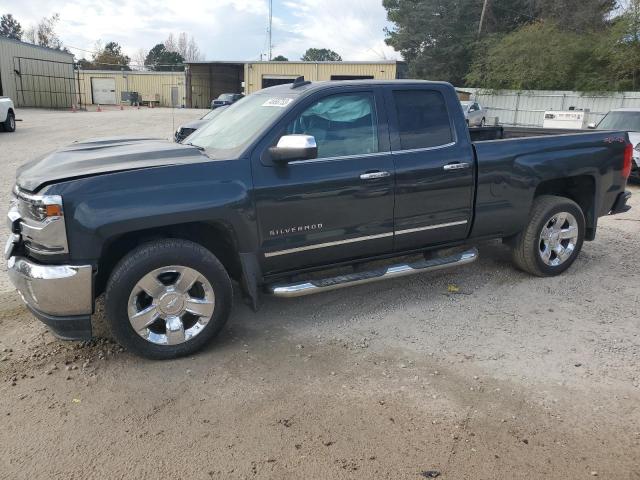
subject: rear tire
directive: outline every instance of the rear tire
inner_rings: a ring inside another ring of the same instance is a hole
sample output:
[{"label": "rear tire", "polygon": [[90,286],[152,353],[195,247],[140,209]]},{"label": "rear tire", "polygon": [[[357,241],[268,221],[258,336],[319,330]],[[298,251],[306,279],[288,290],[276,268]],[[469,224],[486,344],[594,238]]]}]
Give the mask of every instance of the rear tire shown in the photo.
[{"label": "rear tire", "polygon": [[193,242],[176,239],[165,239],[144,244],[136,248],[123,258],[114,269],[108,281],[105,299],[107,321],[116,340],[135,354],[152,359],[170,359],[192,354],[204,346],[219,333],[229,317],[232,304],[232,286],[228,275],[222,264],[209,250]]},{"label": "rear tire", "polygon": [[2,124],[4,131],[9,132],[14,132],[16,129],[15,115],[14,115],[13,111],[9,111],[6,119]]},{"label": "rear tire", "polygon": [[543,195],[534,200],[528,225],[515,239],[513,250],[513,261],[518,268],[533,275],[542,277],[555,276],[562,273],[570,267],[577,257],[582,247],[585,235],[585,218],[581,208],[573,201],[567,198],[549,195]]}]

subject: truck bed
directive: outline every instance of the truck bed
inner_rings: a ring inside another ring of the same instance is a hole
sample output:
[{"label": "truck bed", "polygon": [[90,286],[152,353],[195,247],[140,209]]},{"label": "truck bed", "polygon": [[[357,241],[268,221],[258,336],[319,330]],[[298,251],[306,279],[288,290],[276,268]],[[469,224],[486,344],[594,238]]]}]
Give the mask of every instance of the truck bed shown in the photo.
[{"label": "truck bed", "polygon": [[520,138],[535,137],[557,135],[588,133],[593,132],[593,130],[571,129],[553,129],[537,127],[520,127],[498,126],[489,126],[487,127],[473,127],[469,129],[472,142],[479,142],[493,140]]}]

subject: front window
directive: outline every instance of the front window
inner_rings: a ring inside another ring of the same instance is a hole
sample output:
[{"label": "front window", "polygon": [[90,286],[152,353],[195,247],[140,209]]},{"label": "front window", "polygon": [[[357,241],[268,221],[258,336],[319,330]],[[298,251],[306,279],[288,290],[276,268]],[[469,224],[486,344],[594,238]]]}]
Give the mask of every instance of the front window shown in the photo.
[{"label": "front window", "polygon": [[202,117],[201,116],[201,120],[210,120],[214,118],[224,111],[226,107],[223,107],[210,111]]},{"label": "front window", "polygon": [[226,108],[205,125],[192,134],[189,138],[188,143],[205,149],[207,154],[213,158],[232,158],[238,155],[282,114],[286,111],[289,104],[293,102],[293,96],[281,95],[275,96],[264,94],[253,94],[238,101]]},{"label": "front window", "polygon": [[616,130],[640,132],[640,111],[636,112],[627,112],[620,111],[616,112],[610,112],[605,116],[597,127],[600,130]]},{"label": "front window", "polygon": [[374,99],[370,93],[362,94],[345,94],[329,96],[313,104],[302,112],[287,128],[287,134],[306,134],[314,137],[318,148],[318,158],[339,157],[374,153],[378,152],[377,122]]}]

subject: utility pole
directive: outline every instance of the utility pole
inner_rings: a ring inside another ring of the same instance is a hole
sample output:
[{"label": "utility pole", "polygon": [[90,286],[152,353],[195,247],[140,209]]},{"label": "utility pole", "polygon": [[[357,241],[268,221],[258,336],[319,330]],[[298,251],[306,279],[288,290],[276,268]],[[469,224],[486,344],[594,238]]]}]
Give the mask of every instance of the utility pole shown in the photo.
[{"label": "utility pole", "polygon": [[268,60],[271,61],[272,59],[272,20],[273,4],[273,0],[269,0],[269,17],[268,38]]},{"label": "utility pole", "polygon": [[478,33],[478,37],[480,37],[482,30],[487,8],[489,1],[490,0],[484,0],[482,11],[479,24]]}]

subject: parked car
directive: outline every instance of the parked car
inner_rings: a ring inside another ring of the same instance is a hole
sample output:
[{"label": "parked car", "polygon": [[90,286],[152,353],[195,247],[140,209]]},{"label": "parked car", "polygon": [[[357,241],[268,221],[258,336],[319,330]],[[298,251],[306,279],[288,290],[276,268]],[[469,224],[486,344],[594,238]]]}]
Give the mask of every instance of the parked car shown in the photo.
[{"label": "parked car", "polygon": [[293,297],[467,264],[477,259],[476,241],[499,238],[512,248],[515,266],[539,277],[559,275],[572,265],[585,241],[594,240],[599,217],[629,210],[625,188],[631,165],[632,148],[625,131],[590,132],[519,139],[472,142],[454,89],[450,84],[424,81],[306,82],[301,79],[292,84],[268,88],[251,95],[192,134],[188,145],[150,139],[101,139],[73,144],[19,168],[9,218],[12,233],[5,250],[10,278],[33,313],[63,339],[89,339],[96,297],[105,292],[106,319],[116,339],[134,353],[159,360],[193,353],[219,333],[232,311],[232,278],[255,310],[262,292],[279,297]]},{"label": "parked car", "polygon": [[633,158],[634,160],[631,176],[635,181],[640,181],[640,108],[621,108],[610,111],[597,125],[593,123],[589,125],[589,128],[601,130],[627,130],[631,142],[634,146]]},{"label": "parked car", "polygon": [[220,95],[219,95],[217,99],[212,100],[211,105],[211,109],[215,109],[223,106],[227,106],[232,104],[244,97],[244,94],[234,93],[225,93]]},{"label": "parked car", "polygon": [[11,99],[7,97],[0,97],[0,126],[3,131],[8,132],[14,132],[16,128],[15,111],[14,105]]},{"label": "parked car", "polygon": [[174,142],[181,142],[199,128],[203,126],[222,112],[227,107],[223,105],[223,107],[211,110],[199,119],[184,124],[180,126],[174,135]]},{"label": "parked car", "polygon": [[463,110],[468,126],[473,127],[481,126],[481,127],[485,126],[486,120],[486,113],[482,106],[476,102],[472,101],[463,101],[461,102]]}]

